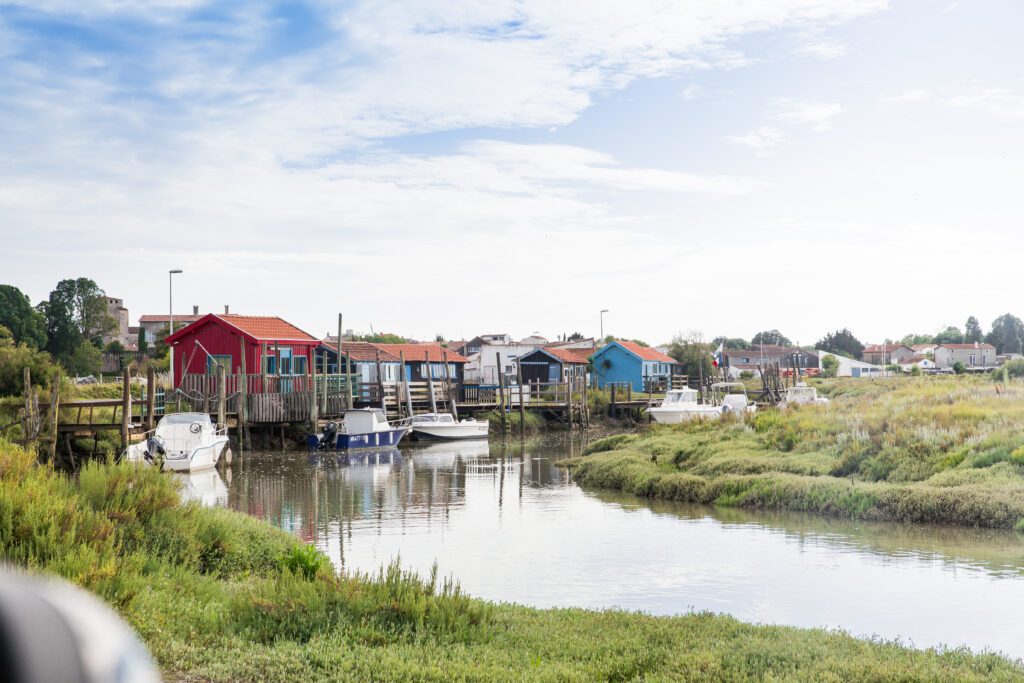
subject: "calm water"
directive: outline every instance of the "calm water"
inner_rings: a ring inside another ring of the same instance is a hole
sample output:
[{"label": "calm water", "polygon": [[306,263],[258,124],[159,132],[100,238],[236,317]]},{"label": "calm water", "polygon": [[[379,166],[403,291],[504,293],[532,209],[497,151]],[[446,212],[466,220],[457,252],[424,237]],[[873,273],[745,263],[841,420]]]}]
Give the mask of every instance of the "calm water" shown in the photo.
[{"label": "calm water", "polygon": [[338,567],[372,572],[400,554],[402,564],[426,574],[436,560],[442,573],[454,575],[468,592],[482,598],[538,606],[616,607],[668,615],[703,610],[726,613],[748,622],[841,628],[855,634],[899,638],[914,646],[961,645],[1024,657],[1024,538],[1012,533],[958,528],[856,523],[798,514],[758,513],[654,502],[579,489],[553,462],[581,448],[563,438],[528,444],[438,444],[353,459],[267,452],[246,454],[221,474],[212,473],[189,482],[192,494],[270,521],[326,551]]}]

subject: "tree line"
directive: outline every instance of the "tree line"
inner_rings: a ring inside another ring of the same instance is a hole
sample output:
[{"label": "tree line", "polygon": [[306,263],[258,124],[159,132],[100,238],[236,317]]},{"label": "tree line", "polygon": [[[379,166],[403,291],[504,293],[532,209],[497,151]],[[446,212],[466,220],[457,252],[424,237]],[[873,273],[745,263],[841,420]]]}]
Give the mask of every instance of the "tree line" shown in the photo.
[{"label": "tree line", "polygon": [[67,374],[74,376],[97,374],[102,366],[103,352],[124,350],[118,341],[104,342],[117,330],[118,322],[107,310],[105,291],[90,278],[73,278],[59,281],[47,298],[33,306],[28,296],[15,286],[0,283],[0,365],[4,366],[0,378],[0,393],[10,393],[10,383],[20,386],[22,367],[31,367],[34,376],[41,380],[56,370],[52,363],[58,363]]}]

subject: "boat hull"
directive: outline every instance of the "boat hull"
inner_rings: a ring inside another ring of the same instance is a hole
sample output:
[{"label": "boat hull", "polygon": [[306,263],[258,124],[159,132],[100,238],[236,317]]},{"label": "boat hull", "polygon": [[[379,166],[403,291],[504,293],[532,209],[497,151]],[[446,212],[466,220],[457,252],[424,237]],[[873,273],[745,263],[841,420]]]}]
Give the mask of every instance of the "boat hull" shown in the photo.
[{"label": "boat hull", "polygon": [[708,406],[706,407],[691,408],[678,410],[671,410],[659,408],[653,408],[649,409],[649,413],[654,421],[663,424],[678,424],[699,419],[711,419],[716,420],[721,418],[723,412],[717,407]]},{"label": "boat hull", "polygon": [[465,423],[420,425],[414,426],[412,430],[412,438],[419,440],[460,440],[487,439],[489,435],[489,425],[486,421],[477,423]]},{"label": "boat hull", "polygon": [[[162,470],[183,473],[195,472],[214,468],[227,450],[230,440],[225,436],[216,438],[212,443],[195,448],[188,456],[179,458],[165,457],[162,463]],[[139,443],[131,446],[125,453],[125,461],[138,463],[151,463],[145,457],[146,443]]]},{"label": "boat hull", "polygon": [[410,431],[408,427],[400,427],[385,431],[357,434],[350,434],[338,433],[333,444],[324,444],[325,448],[337,450],[352,450],[368,448],[379,448],[393,446],[397,446],[405,435]]}]

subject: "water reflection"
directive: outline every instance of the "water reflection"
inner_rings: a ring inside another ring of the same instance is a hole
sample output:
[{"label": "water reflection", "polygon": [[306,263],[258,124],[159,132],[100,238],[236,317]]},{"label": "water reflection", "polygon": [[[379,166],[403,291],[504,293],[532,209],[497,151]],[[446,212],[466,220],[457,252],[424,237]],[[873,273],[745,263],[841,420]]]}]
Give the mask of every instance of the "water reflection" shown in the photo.
[{"label": "water reflection", "polygon": [[441,444],[368,454],[357,459],[274,453],[248,454],[234,462],[227,504],[283,527],[323,549],[339,567],[371,572],[400,555],[403,564],[426,574],[436,559],[442,573],[455,575],[471,595],[538,606],[622,607],[660,614],[677,614],[693,609],[725,612],[747,621],[843,628],[857,634],[902,637],[917,645],[950,644],[993,649],[1024,656],[1024,629],[1008,605],[1024,605],[1024,542],[1014,533],[959,528],[859,523],[791,513],[763,513],[672,504],[580,490],[554,463],[581,448],[573,441],[551,439],[520,446],[478,442]]},{"label": "water reflection", "polygon": [[228,484],[231,480],[232,474],[231,470],[227,469],[224,476],[215,468],[197,472],[174,472],[169,475],[180,481],[180,495],[184,501],[194,501],[206,507],[226,506],[228,501]]}]

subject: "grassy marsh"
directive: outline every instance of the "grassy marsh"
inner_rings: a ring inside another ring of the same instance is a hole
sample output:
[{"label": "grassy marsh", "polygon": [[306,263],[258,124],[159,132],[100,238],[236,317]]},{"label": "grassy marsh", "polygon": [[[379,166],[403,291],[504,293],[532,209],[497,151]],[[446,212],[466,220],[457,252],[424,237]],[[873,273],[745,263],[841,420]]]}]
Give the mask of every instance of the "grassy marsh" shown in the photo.
[{"label": "grassy marsh", "polygon": [[625,491],[636,495],[727,506],[789,509],[866,519],[1024,529],[1024,385],[995,386],[982,378],[931,377],[880,381],[836,380],[821,383],[820,389],[833,399],[829,405],[762,411],[744,420],[655,427],[641,434],[618,435],[591,444],[586,455],[566,462],[581,485]]},{"label": "grassy marsh", "polygon": [[55,573],[101,595],[138,630],[170,680],[264,681],[331,680],[447,681],[456,680],[798,680],[815,681],[872,680],[1019,681],[1024,668],[1001,657],[964,651],[920,651],[825,631],[747,625],[727,617],[701,614],[664,618],[615,611],[543,610],[489,603],[464,596],[457,585],[434,576],[422,579],[391,566],[372,576],[336,575],[324,557],[276,528],[237,513],[178,504],[173,480],[147,469],[90,462],[75,480],[34,465],[32,457],[21,449],[0,442],[0,558],[33,571]]}]

